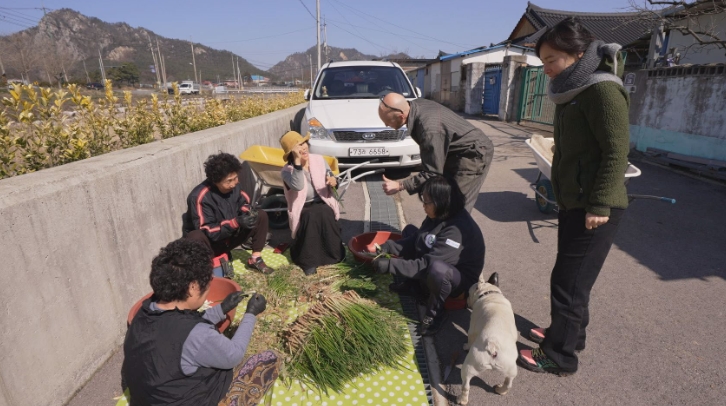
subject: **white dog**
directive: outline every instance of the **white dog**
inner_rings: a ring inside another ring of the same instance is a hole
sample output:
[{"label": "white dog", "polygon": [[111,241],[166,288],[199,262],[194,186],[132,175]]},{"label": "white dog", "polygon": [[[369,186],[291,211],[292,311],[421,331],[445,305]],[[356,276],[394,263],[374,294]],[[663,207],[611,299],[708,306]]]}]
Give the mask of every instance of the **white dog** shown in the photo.
[{"label": "white dog", "polygon": [[469,352],[461,368],[462,392],[458,399],[458,404],[467,405],[470,387],[470,380],[484,371],[490,369],[501,371],[505,376],[504,383],[493,388],[498,394],[505,395],[512,386],[512,382],[518,372],[516,363],[518,355],[516,344],[518,337],[513,310],[510,303],[503,295],[498,286],[498,273],[493,273],[487,282],[481,280],[469,289],[468,306],[473,310],[468,335],[468,341],[463,348]]}]

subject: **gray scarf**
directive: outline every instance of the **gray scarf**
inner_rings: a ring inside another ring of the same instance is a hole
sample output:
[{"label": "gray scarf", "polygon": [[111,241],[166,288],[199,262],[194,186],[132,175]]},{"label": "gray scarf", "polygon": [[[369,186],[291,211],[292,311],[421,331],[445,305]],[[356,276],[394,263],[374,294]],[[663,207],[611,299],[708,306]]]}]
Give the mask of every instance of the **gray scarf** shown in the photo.
[{"label": "gray scarf", "polygon": [[[616,75],[618,67],[617,64],[617,52],[621,49],[620,45],[615,43],[607,44],[600,40],[596,40],[591,43],[586,51],[581,58],[563,71],[550,81],[548,89],[548,96],[551,101],[556,104],[562,104],[570,102],[573,98],[593,84],[606,81],[611,81],[623,85],[621,79]],[[598,70],[597,69],[605,55],[613,60],[614,68],[614,73]]]}]

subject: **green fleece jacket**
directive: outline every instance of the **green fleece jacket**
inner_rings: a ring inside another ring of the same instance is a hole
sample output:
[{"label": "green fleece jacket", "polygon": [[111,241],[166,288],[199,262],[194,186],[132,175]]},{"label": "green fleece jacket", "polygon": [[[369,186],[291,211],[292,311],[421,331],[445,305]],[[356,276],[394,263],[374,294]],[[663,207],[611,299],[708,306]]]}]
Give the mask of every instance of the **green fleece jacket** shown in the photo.
[{"label": "green fleece jacket", "polygon": [[607,81],[594,84],[580,93],[568,103],[556,105],[554,124],[555,153],[553,158],[551,179],[558,205],[563,210],[584,209],[589,213],[604,216],[610,216],[610,208],[626,208],[628,204],[627,192],[624,183],[624,175],[628,165],[629,141],[629,97],[624,88],[616,83]]}]

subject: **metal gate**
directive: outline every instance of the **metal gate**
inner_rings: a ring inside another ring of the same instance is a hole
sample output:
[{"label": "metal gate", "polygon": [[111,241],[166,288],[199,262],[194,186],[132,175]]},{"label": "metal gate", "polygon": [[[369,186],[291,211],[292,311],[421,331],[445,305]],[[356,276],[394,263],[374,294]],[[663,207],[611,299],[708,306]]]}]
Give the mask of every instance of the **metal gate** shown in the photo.
[{"label": "metal gate", "polygon": [[484,114],[499,114],[499,103],[501,86],[502,66],[500,65],[493,66],[485,66],[484,83],[484,88],[482,106],[482,110]]},{"label": "metal gate", "polygon": [[547,90],[549,82],[549,78],[544,74],[542,65],[538,67],[527,67],[522,70],[522,83],[518,118],[518,122],[525,121],[552,125],[554,120],[555,104],[550,101],[547,97]]}]

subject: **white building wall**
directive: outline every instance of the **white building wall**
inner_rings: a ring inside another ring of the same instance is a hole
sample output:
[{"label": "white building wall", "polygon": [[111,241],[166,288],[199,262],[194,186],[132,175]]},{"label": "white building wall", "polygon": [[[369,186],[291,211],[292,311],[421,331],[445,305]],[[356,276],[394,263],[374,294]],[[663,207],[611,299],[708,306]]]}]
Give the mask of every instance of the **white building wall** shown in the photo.
[{"label": "white building wall", "polygon": [[534,55],[533,51],[526,51],[516,48],[511,48],[509,49],[497,49],[491,52],[481,53],[475,55],[467,58],[464,58],[462,63],[466,64],[473,63],[501,63],[506,55],[527,55],[527,64],[534,66],[541,66],[542,64],[541,60]]},{"label": "white building wall", "polygon": [[[697,64],[720,63],[726,63],[726,52],[721,48],[715,45],[707,46],[692,45],[697,42],[691,35],[684,35],[679,32],[671,31],[667,47],[669,52],[671,48],[677,48],[676,52],[681,54],[679,64]],[[726,11],[717,15],[709,16],[702,16],[697,19],[698,23],[693,26],[697,29],[707,30],[713,27],[714,32],[718,33],[720,38],[726,38]]]}]

